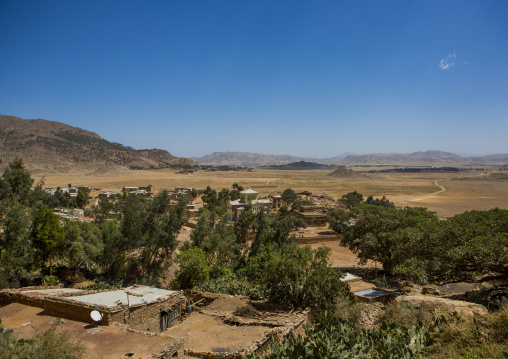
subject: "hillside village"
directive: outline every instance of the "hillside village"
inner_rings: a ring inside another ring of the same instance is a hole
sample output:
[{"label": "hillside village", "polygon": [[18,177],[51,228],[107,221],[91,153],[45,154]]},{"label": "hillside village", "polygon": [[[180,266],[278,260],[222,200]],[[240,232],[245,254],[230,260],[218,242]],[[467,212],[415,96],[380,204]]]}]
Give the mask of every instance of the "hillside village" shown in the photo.
[{"label": "hillside village", "polygon": [[131,1],[1,0],[0,131],[0,359],[508,359],[508,36],[508,0],[387,1]]},{"label": "hillside village", "polygon": [[[261,195],[256,189],[235,184],[229,189],[202,189],[179,187],[169,190],[130,183],[116,190],[103,190],[83,184],[52,188],[32,187],[6,187],[7,183],[18,186],[18,178],[29,176],[19,161],[11,163],[4,173],[2,187],[21,203],[31,203],[35,200],[45,204],[38,208],[24,238],[32,238],[33,251],[41,258],[23,262],[19,258],[30,255],[25,244],[9,247],[2,253],[11,253],[11,262],[2,257],[6,264],[0,296],[0,317],[3,326],[27,338],[56,326],[73,334],[89,357],[196,358],[237,358],[270,356],[271,346],[287,341],[293,335],[312,335],[306,325],[326,310],[340,311],[352,324],[375,331],[392,308],[409,303],[420,311],[432,327],[430,312],[439,307],[445,316],[459,311],[471,318],[491,318],[492,314],[482,305],[463,301],[476,291],[466,275],[458,285],[423,282],[411,274],[399,277],[388,270],[386,259],[376,250],[364,258],[364,249],[348,243],[350,232],[369,226],[372,219],[363,219],[360,211],[386,211],[386,215],[403,213],[407,216],[425,216],[433,222],[432,214],[398,209],[386,198],[366,198],[354,190],[335,200],[323,192],[285,190]],[[494,211],[479,215],[477,223],[483,223],[483,216],[489,216],[503,227],[504,212]],[[493,281],[491,306],[504,307],[494,298],[504,289]],[[20,265],[33,271],[35,277],[19,275]],[[401,338],[397,339],[408,354],[415,350]],[[8,236],[11,230],[8,220],[3,227],[3,235]],[[352,305],[360,311],[353,317],[347,308]],[[7,213],[7,218],[16,214],[13,206]],[[488,273],[505,270],[492,266]],[[409,341],[424,339],[410,335]],[[97,348],[97,343],[104,343],[104,348]]]}]

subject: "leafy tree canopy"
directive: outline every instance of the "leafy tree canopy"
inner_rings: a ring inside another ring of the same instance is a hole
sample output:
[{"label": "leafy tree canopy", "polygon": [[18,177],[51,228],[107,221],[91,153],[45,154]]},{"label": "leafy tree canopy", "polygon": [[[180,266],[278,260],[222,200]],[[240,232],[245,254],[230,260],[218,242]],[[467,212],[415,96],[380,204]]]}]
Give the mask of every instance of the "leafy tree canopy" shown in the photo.
[{"label": "leafy tree canopy", "polygon": [[290,205],[298,199],[296,192],[289,188],[283,191],[281,195],[281,199],[287,204],[285,205]]},{"label": "leafy tree canopy", "polygon": [[358,191],[354,191],[343,195],[338,201],[344,204],[345,204],[348,209],[350,209],[355,206],[363,202],[363,196],[362,194],[357,192]]}]

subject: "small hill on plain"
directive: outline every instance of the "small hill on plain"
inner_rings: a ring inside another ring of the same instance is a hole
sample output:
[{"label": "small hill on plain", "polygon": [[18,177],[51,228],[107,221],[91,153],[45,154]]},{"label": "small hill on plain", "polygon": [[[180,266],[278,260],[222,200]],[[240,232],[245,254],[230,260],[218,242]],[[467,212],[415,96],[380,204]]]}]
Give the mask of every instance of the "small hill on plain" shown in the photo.
[{"label": "small hill on plain", "polygon": [[102,138],[96,133],[62,123],[40,119],[34,120],[26,120],[16,117],[4,115],[0,115],[0,157],[3,166],[17,157],[22,158],[27,168],[32,171],[55,172],[62,172],[74,170],[95,170],[107,172],[114,170],[160,168],[190,164],[195,164],[191,159],[175,157],[165,150],[151,149],[136,150],[118,143],[110,142]]},{"label": "small hill on plain", "polygon": [[343,167],[340,167],[335,170],[329,174],[327,176],[339,178],[345,178],[360,177],[364,177],[364,175],[360,173],[354,171]]},{"label": "small hill on plain", "polygon": [[297,161],[299,162],[295,162],[283,165],[260,166],[260,167],[269,169],[288,170],[305,170],[328,169],[337,167],[333,165],[332,165],[313,162],[303,161]]}]

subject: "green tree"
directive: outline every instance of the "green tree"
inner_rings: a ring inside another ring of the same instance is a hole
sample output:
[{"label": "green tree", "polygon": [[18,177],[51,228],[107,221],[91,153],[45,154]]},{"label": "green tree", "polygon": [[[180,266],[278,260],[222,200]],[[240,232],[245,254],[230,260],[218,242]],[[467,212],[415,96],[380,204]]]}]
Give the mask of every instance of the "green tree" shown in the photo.
[{"label": "green tree", "polygon": [[192,288],[209,280],[209,276],[210,268],[206,259],[205,254],[201,248],[191,248],[183,251],[177,256],[177,260],[180,265],[180,269],[177,271],[175,279],[172,284],[173,288],[184,289]]},{"label": "green tree", "polygon": [[190,235],[190,241],[193,247],[200,247],[200,248],[204,247],[208,239],[209,235],[212,230],[214,223],[216,219],[216,214],[209,211],[205,209],[201,214],[195,227],[192,231]]},{"label": "green tree", "polygon": [[234,267],[238,265],[241,254],[241,246],[237,241],[233,228],[229,226],[229,222],[226,216],[216,223],[216,217],[215,213],[204,211],[199,219],[196,227],[191,233],[190,238],[192,246],[201,248],[205,254],[208,262],[213,268],[214,273],[228,273],[232,271]]},{"label": "green tree", "polygon": [[243,187],[238,185],[238,183],[234,183],[232,186],[233,188],[230,192],[230,200],[232,201],[236,200],[240,198],[240,192],[244,190],[244,188]]},{"label": "green tree", "polygon": [[310,307],[320,310],[333,309],[339,296],[344,296],[348,291],[347,285],[339,279],[343,276],[330,267],[329,258],[330,248],[321,247],[313,251],[310,246],[299,247],[296,243],[286,245],[282,251],[271,251],[260,281],[266,290],[266,297],[270,302],[299,307]]},{"label": "green tree", "polygon": [[206,205],[210,208],[212,207],[216,207],[218,204],[217,192],[209,186],[207,186],[201,197],[201,198]]},{"label": "green tree", "polygon": [[187,199],[183,197],[179,198],[178,205],[172,208],[168,211],[168,206],[170,202],[170,198],[167,191],[161,191],[148,206],[143,226],[143,230],[141,259],[144,275],[154,281],[158,279],[159,274],[163,272],[170,263],[172,258],[172,253],[177,247],[178,243],[176,239],[182,227],[188,219],[185,211],[187,203]]},{"label": "green tree", "polygon": [[100,263],[106,278],[112,282],[118,282],[125,276],[126,268],[126,253],[129,248],[129,245],[126,238],[121,233],[116,221],[105,221],[102,227],[101,231],[103,246],[103,252],[100,258]]},{"label": "green tree", "polygon": [[403,240],[407,245],[396,253],[399,263],[395,269],[396,274],[415,280],[425,280],[442,282],[451,281],[461,281],[474,282],[478,280],[485,281],[503,281],[507,284],[508,274],[508,211],[496,208],[488,211],[469,211],[455,216],[445,221],[440,221],[438,225],[424,227],[420,232],[399,233],[399,240]]},{"label": "green tree", "polygon": [[0,181],[0,201],[12,203],[18,202],[22,204],[27,205],[30,199],[31,193],[31,188],[34,182],[34,181],[29,172],[25,168],[23,162],[20,158],[15,158],[5,169],[3,175]]},{"label": "green tree", "polygon": [[375,205],[393,208],[395,208],[395,206],[393,202],[391,202],[384,196],[383,195],[382,199],[377,198],[375,200],[372,195],[370,196],[369,196],[365,202],[365,203]]},{"label": "green tree", "polygon": [[28,209],[19,204],[15,204],[8,211],[2,221],[1,225],[2,230],[0,234],[0,288],[16,288],[32,277],[31,268],[33,260],[33,248],[29,237],[30,219]]},{"label": "green tree", "polygon": [[88,203],[89,201],[90,188],[84,188],[79,190],[78,191],[76,199],[76,204],[78,207],[83,209]]},{"label": "green tree", "polygon": [[116,217],[117,206],[113,201],[108,198],[101,198],[96,206],[93,207],[93,213],[94,221],[101,229],[105,222]]},{"label": "green tree", "polygon": [[350,225],[352,224],[351,217],[354,215],[348,211],[338,208],[340,209],[335,209],[327,213],[327,217],[326,220],[329,224],[329,228],[340,234]]},{"label": "green tree", "polygon": [[143,197],[125,195],[125,196],[121,198],[119,205],[121,217],[120,226],[120,230],[128,245],[127,249],[138,248],[141,244],[144,230],[143,225],[146,216],[145,201]]},{"label": "green tree", "polygon": [[89,223],[73,221],[67,223],[64,227],[65,240],[64,247],[64,257],[70,268],[75,272],[80,269],[90,269],[96,266],[103,251],[103,246],[101,233],[98,227],[93,223]]},{"label": "green tree", "polygon": [[281,248],[289,242],[296,242],[296,236],[289,234],[299,228],[305,228],[306,224],[303,220],[288,213],[284,214],[278,213],[272,214],[262,210],[256,215],[254,224],[255,236],[251,246],[249,256],[254,256],[261,252],[263,247],[269,245],[277,248]]},{"label": "green tree", "polygon": [[399,232],[412,228],[421,228],[422,226],[437,225],[438,219],[435,214],[424,208],[416,207],[415,208],[407,207],[402,209],[366,204],[361,204],[352,208],[350,215],[352,219],[351,223],[342,228],[342,232],[341,245],[347,247],[357,255],[361,263],[365,264],[367,260],[374,260],[382,263],[384,270],[391,274],[395,265],[400,261],[396,253],[401,253],[396,249],[406,244],[400,240]]},{"label": "green tree", "polygon": [[358,205],[363,202],[363,196],[362,194],[357,192],[358,191],[354,191],[343,195],[338,201],[344,204],[345,204],[348,209],[350,209],[357,205]]},{"label": "green tree", "polygon": [[289,188],[287,189],[286,189],[282,192],[281,197],[282,201],[284,201],[287,206],[291,205],[294,201],[295,202],[298,198],[297,194],[291,189]]},{"label": "green tree", "polygon": [[46,262],[49,261],[49,268],[52,269],[53,260],[57,255],[62,250],[65,238],[63,229],[60,225],[58,216],[42,205],[36,212],[32,221],[30,237],[38,255],[43,271],[44,272]]}]

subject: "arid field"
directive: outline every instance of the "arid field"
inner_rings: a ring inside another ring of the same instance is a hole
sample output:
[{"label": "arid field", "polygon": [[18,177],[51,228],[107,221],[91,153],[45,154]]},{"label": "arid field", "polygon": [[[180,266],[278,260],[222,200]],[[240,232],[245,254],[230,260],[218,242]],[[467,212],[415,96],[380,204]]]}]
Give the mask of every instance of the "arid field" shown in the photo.
[{"label": "arid field", "polygon": [[[125,186],[154,185],[157,191],[178,187],[189,187],[204,189],[208,185],[215,189],[228,188],[235,182],[245,187],[250,186],[264,195],[290,188],[296,191],[326,192],[336,198],[348,192],[356,190],[366,197],[370,195],[377,197],[385,196],[400,206],[422,206],[434,211],[441,217],[449,217],[471,209],[485,210],[496,207],[508,209],[508,178],[493,179],[491,174],[500,172],[494,170],[466,170],[458,172],[416,173],[368,173],[375,168],[354,168],[360,176],[343,178],[327,176],[332,170],[279,170],[257,169],[250,171],[206,172],[201,171],[190,174],[179,174],[170,169],[129,171],[99,174],[95,173],[84,174],[78,173],[48,174],[44,176],[45,187],[63,187],[70,183],[74,186],[87,185],[93,188],[94,192],[109,190],[118,191]],[[41,176],[33,176],[38,180]]]}]

